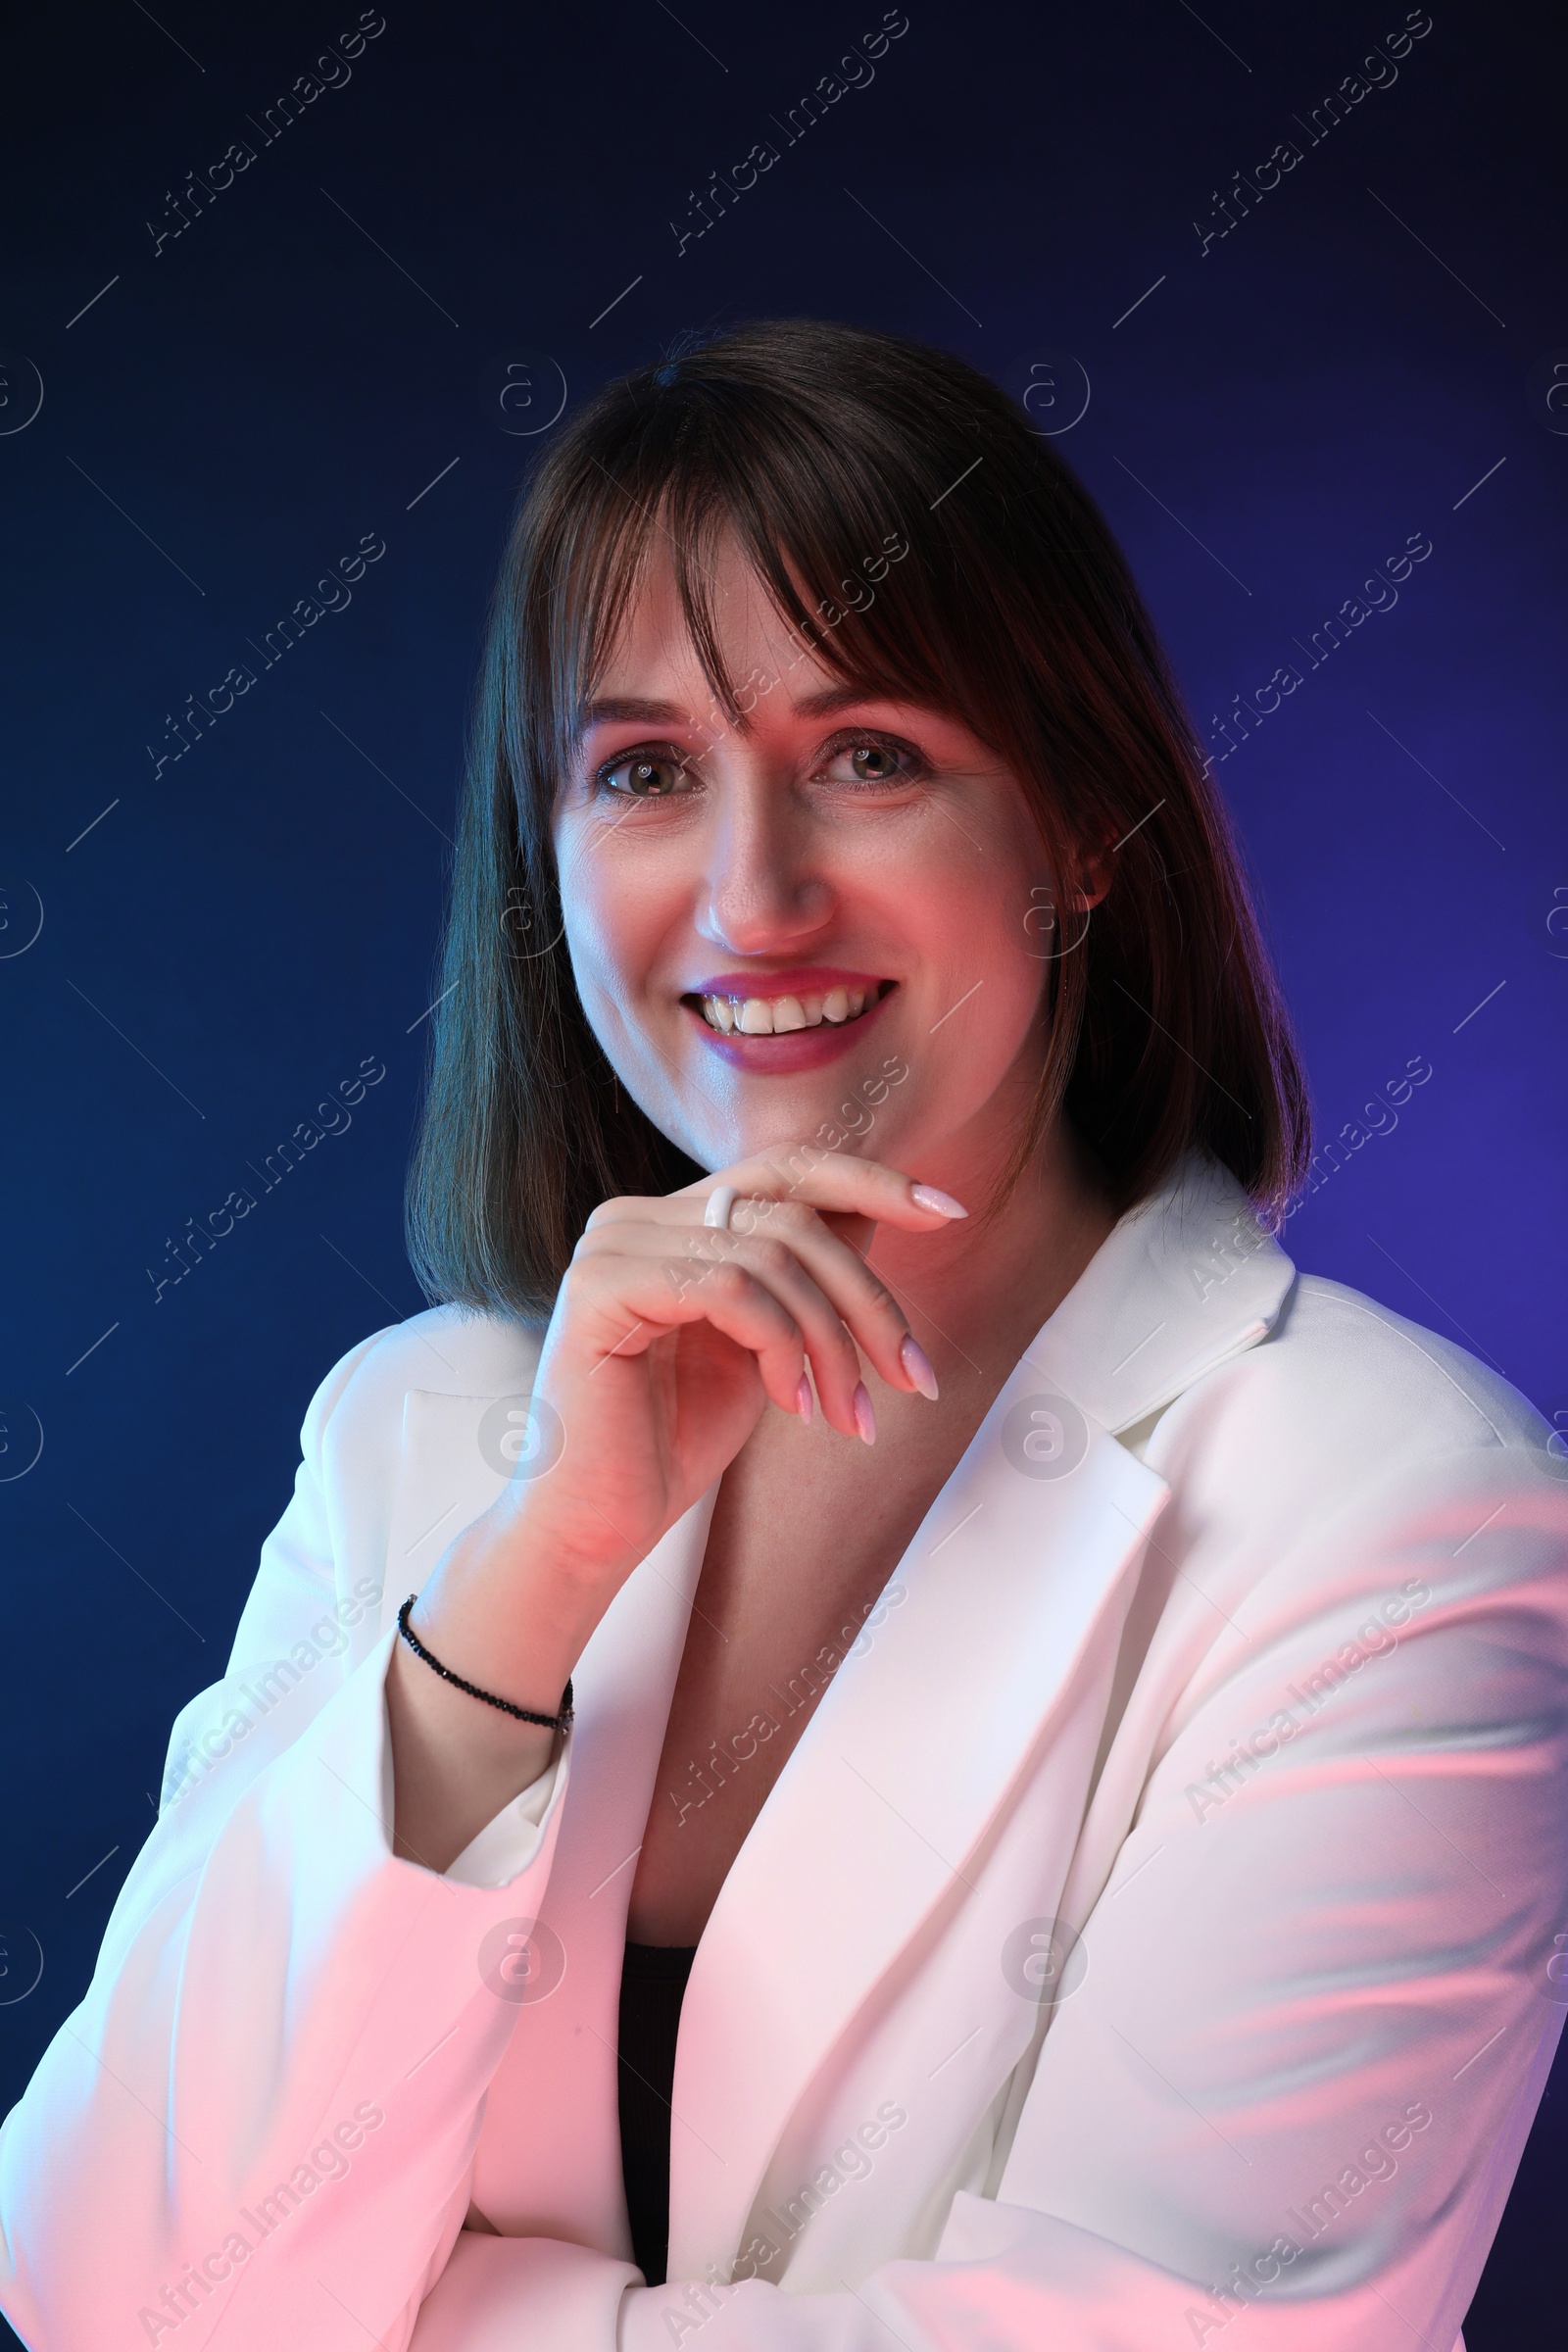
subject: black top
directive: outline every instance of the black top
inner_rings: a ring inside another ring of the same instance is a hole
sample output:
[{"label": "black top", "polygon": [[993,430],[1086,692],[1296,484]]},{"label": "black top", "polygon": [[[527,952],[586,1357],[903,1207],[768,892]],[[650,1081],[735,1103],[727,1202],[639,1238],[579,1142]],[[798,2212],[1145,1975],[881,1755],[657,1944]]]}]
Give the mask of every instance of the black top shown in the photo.
[{"label": "black top", "polygon": [[619,2006],[618,2050],[618,2099],[623,2177],[635,2259],[650,2286],[663,2283],[666,2278],[671,2114],[670,2101],[680,2009],[696,1947],[645,1946],[628,1939],[625,1945]]}]

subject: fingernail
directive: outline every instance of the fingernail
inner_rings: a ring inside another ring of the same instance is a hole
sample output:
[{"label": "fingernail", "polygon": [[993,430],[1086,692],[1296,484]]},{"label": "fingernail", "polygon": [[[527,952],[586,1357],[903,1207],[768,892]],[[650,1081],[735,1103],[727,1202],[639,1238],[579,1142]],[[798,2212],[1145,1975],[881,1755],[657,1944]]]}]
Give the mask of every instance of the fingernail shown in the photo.
[{"label": "fingernail", "polygon": [[876,1442],[876,1424],[872,1402],[863,1383],[858,1383],[854,1393],[852,1403],[857,1426],[860,1438],[868,1446]]},{"label": "fingernail", "polygon": [[804,1372],[798,1386],[796,1410],[805,1423],[809,1424],[813,1416],[813,1396],[808,1379]]},{"label": "fingernail", "polygon": [[922,1184],[916,1184],[911,1187],[910,1198],[914,1204],[922,1208],[940,1213],[949,1218],[964,1218],[969,1213],[955,1198],[937,1188]]},{"label": "fingernail", "polygon": [[934,1368],[912,1334],[906,1334],[901,1346],[901,1361],[918,1392],[931,1400],[938,1400],[939,1390]]}]

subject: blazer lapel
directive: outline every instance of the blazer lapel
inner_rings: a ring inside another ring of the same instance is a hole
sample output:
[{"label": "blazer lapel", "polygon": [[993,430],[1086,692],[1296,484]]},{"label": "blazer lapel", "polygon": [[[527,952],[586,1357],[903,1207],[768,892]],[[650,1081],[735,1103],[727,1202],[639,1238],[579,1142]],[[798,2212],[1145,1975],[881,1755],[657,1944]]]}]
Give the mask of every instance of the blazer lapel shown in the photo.
[{"label": "blazer lapel", "polygon": [[1248,1196],[1229,1171],[1194,1152],[1185,1158],[1166,1186],[1127,1214],[1031,1345],[1026,1359],[1051,1380],[1058,1380],[1085,1409],[1111,1432],[1123,1431],[1168,1402],[1216,1365],[1261,1341],[1272,1327],[1296,1274],[1291,1259],[1256,1219]]},{"label": "blazer lapel", "polygon": [[[1066,1691],[1094,1630],[1169,1494],[1163,1483],[1059,1396],[1045,1404],[1040,1378],[1026,1361],[1007,1383],[895,1573],[906,1596],[836,1674],[729,1873],[698,1951],[683,2008],[673,2097],[671,2244],[672,2276],[699,2276],[703,2261],[732,2250],[791,2109],[872,1989],[964,1870],[970,1854]],[[1065,1476],[1042,1476],[1055,1434],[1042,1417],[1061,1406],[1082,1454]],[[1044,1429],[1035,1461],[1017,1448]]]},{"label": "blazer lapel", "polygon": [[[731,1868],[696,1955],[683,2008],[673,2090],[669,2275],[692,2277],[732,2257],[772,2153],[796,2106],[862,2007],[958,1878],[1021,1771],[1050,1771],[1052,1726],[1080,1694],[1077,1675],[1103,1617],[1127,1608],[1146,1541],[1170,1489],[1113,1437],[1270,1329],[1294,1273],[1232,1177],[1193,1155],[1160,1193],[1126,1216],[1017,1365],[900,1563],[885,1596],[905,1592],[859,1655],[844,1659]],[[1087,1793],[1075,1763],[1060,1801],[1080,1812]]]}]

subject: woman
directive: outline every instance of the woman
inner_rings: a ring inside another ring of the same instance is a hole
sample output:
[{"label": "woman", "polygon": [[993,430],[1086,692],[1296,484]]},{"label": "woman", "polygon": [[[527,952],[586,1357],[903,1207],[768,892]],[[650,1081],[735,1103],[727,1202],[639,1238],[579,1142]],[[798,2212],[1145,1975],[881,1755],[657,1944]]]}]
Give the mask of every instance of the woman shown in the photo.
[{"label": "woman", "polygon": [[226,1676],[179,1716],[161,1816],[117,1903],[91,1989],[48,2052],[0,2148],[8,2314],[33,2346],[547,2348],[1122,2352],[1239,2336],[1267,2352],[1455,2344],[1561,2026],[1568,1501],[1533,1408],[1463,1350],[1292,1264],[1275,1239],[1307,1152],[1303,1086],[1228,832],[1139,597],[1096,509],[1011,403],[956,359],[846,327],[786,323],[738,332],[609,388],[557,444],[523,503],[493,613],[410,1227],[434,1308],[352,1349],[311,1404],[295,1496],[265,1551]]}]

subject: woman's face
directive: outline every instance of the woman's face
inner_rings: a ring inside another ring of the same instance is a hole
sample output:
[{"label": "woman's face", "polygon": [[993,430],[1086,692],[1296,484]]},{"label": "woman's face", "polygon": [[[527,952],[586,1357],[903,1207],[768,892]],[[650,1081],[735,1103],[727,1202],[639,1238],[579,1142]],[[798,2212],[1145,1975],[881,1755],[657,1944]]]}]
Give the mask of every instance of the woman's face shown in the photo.
[{"label": "woman's face", "polygon": [[934,1180],[997,1159],[1031,1103],[1041,1061],[1052,884],[1039,837],[1016,780],[965,727],[939,708],[878,700],[845,688],[792,634],[733,548],[714,562],[721,655],[747,713],[737,725],[723,717],[686,633],[667,559],[653,562],[598,686],[554,819],[566,938],[585,1013],[621,1083],[656,1125],[703,1168],[717,1169],[771,1145],[808,1140],[857,1151]]}]

